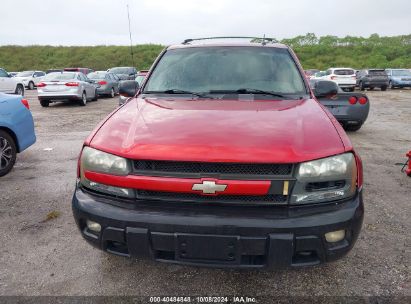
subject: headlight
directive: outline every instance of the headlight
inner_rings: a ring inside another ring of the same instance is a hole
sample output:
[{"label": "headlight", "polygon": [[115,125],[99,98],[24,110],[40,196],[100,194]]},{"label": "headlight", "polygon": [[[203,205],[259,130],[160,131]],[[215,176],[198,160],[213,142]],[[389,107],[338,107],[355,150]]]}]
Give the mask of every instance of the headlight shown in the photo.
[{"label": "headlight", "polygon": [[291,201],[292,204],[297,204],[314,203],[341,199],[353,196],[356,190],[356,182],[357,170],[355,158],[351,152],[339,155],[303,163],[299,166],[296,178],[297,180],[293,190]]},{"label": "headlight", "polygon": [[127,159],[104,152],[88,147],[84,147],[81,155],[80,168],[80,183],[84,186],[93,190],[113,195],[127,197],[134,197],[134,189],[121,188],[103,184],[88,180],[85,176],[84,172],[88,171],[113,175],[124,176],[128,175],[131,170],[130,162]]}]

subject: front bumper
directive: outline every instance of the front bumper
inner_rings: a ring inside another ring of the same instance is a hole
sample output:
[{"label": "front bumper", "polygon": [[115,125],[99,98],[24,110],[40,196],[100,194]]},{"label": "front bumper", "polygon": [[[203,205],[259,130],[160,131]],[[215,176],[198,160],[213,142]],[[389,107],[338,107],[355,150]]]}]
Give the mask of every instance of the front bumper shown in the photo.
[{"label": "front bumper", "polygon": [[[168,204],[153,202],[130,203],[90,193],[77,187],[73,197],[72,204],[74,217],[83,237],[92,245],[107,252],[123,256],[136,256],[150,258],[158,261],[190,265],[239,268],[282,268],[292,266],[309,266],[336,260],[348,253],[353,246],[359,234],[362,225],[364,210],[361,192],[349,200],[337,203],[313,206],[293,207],[271,207],[265,206],[251,207],[200,205],[173,203]],[[336,243],[326,243],[324,233],[345,229],[346,238]],[[86,225],[87,219],[99,223],[102,227],[100,233],[90,231]]]}]

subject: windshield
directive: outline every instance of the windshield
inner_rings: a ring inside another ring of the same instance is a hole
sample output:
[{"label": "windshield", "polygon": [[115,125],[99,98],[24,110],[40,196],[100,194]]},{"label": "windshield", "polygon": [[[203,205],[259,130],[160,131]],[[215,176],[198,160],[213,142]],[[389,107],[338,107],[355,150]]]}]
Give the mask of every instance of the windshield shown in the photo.
[{"label": "windshield", "polygon": [[411,76],[411,71],[407,70],[393,70],[392,73],[393,76]]},{"label": "windshield", "polygon": [[43,80],[44,81],[62,80],[69,80],[74,79],[76,74],[74,73],[49,73],[51,74],[47,74]]},{"label": "windshield", "polygon": [[23,71],[25,72],[20,72],[16,74],[16,77],[31,77],[34,72],[32,71]]},{"label": "windshield", "polygon": [[117,68],[113,68],[108,71],[115,74],[131,74],[132,72],[133,71],[129,68],[125,67],[124,68],[121,67]]},{"label": "windshield", "polygon": [[307,94],[304,83],[295,63],[287,49],[267,47],[202,47],[200,48],[187,48],[170,50],[165,53],[154,70],[145,87],[144,93],[153,92],[161,92],[172,90],[209,93],[213,91],[236,91],[240,89],[258,90],[283,94]]},{"label": "windshield", "polygon": [[93,72],[91,73],[90,73],[86,76],[90,79],[104,79],[107,73],[105,72]]}]

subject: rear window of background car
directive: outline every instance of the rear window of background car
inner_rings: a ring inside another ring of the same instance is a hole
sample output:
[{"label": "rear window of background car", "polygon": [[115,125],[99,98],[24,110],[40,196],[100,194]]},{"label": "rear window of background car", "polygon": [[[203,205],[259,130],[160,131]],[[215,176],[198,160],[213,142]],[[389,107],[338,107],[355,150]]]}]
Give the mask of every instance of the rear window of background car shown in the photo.
[{"label": "rear window of background car", "polygon": [[369,70],[369,74],[368,72],[369,75],[381,76],[385,76],[387,75],[385,71],[383,70]]},{"label": "rear window of background car", "polygon": [[53,73],[47,74],[47,75],[44,79],[44,81],[61,80],[69,80],[74,79],[76,74],[74,73],[60,73],[56,72],[58,73]]},{"label": "rear window of background car", "polygon": [[353,75],[355,74],[354,70],[348,69],[338,69],[334,71],[334,74],[337,75]]}]

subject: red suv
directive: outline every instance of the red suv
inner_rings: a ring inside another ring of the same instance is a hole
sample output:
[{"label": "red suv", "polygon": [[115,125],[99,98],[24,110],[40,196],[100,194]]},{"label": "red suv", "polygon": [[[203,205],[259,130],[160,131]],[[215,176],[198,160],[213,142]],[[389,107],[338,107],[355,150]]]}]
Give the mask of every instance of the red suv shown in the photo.
[{"label": "red suv", "polygon": [[158,57],[142,87],[137,89],[135,80],[124,84],[120,93],[126,96],[137,95],[102,121],[85,142],[79,159],[78,180],[72,203],[74,216],[83,237],[93,246],[117,255],[147,257],[158,261],[192,265],[253,268],[272,268],[314,265],[335,260],[345,255],[353,246],[361,229],[364,211],[362,196],[362,164],[340,124],[315,99],[296,56],[287,46],[256,38],[254,42],[239,44],[199,44],[194,41],[166,48]]}]

